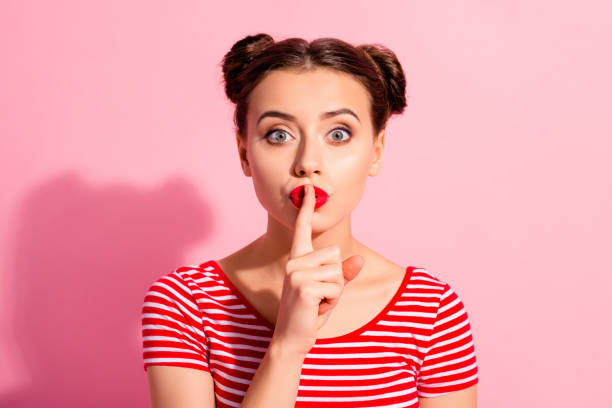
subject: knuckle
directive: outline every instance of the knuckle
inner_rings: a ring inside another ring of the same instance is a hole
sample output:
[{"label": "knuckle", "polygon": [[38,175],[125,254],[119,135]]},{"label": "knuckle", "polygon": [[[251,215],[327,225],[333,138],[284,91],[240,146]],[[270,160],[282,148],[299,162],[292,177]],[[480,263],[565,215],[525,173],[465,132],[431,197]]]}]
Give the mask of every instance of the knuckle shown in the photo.
[{"label": "knuckle", "polygon": [[339,264],[336,264],[335,272],[336,272],[335,276],[337,279],[338,283],[344,284],[344,274],[342,268],[343,267]]},{"label": "knuckle", "polygon": [[313,288],[309,285],[304,284],[304,285],[299,286],[298,290],[299,296],[301,299],[306,300],[310,300],[313,296]]},{"label": "knuckle", "polygon": [[343,290],[344,286],[344,279],[343,275],[339,275],[336,281],[337,286],[341,289],[339,290]]},{"label": "knuckle", "polygon": [[286,269],[288,273],[291,273],[295,271],[297,266],[295,261],[297,261],[294,259],[289,259],[286,265]]},{"label": "knuckle", "polygon": [[334,258],[339,258],[341,253],[340,248],[338,245],[333,245],[327,248],[330,253]]},{"label": "knuckle", "polygon": [[289,283],[292,287],[297,287],[299,283],[299,277],[297,273],[295,272],[290,272],[287,277],[288,277]]},{"label": "knuckle", "polygon": [[342,276],[343,276],[342,268],[340,263],[335,263],[330,265],[330,269],[334,272],[334,277],[338,278]]}]

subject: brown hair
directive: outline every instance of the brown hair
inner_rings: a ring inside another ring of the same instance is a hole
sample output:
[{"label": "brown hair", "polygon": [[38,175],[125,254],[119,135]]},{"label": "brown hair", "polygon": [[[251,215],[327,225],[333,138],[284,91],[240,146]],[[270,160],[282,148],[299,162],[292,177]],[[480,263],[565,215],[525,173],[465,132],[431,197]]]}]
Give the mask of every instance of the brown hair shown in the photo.
[{"label": "brown hair", "polygon": [[374,136],[385,127],[390,115],[402,113],[407,104],[405,95],[406,81],[402,67],[394,53],[380,44],[370,44],[355,46],[336,38],[320,38],[309,42],[300,38],[289,38],[276,43],[269,34],[261,33],[253,36],[248,36],[236,42],[222,60],[226,95],[236,106],[234,117],[235,129],[244,140],[247,133],[246,115],[250,93],[263,78],[270,72],[277,69],[298,69],[307,70],[319,67],[328,67],[351,74],[364,85],[370,96]]}]

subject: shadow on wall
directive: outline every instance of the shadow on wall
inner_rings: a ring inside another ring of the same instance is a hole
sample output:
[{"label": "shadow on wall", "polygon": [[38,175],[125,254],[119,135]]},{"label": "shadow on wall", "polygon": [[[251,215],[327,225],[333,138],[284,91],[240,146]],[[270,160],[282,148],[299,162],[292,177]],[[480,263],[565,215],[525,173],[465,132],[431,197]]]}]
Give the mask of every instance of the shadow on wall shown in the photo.
[{"label": "shadow on wall", "polygon": [[15,311],[12,324],[15,344],[31,380],[25,388],[0,396],[0,407],[105,407],[118,406],[145,407],[149,401],[146,374],[143,368],[140,319],[141,308],[148,286],[158,277],[177,268],[185,251],[208,237],[213,225],[210,210],[197,194],[195,187],[183,179],[175,178],[152,190],[143,190],[125,185],[95,187],[85,184],[76,174],[66,174],[55,178],[34,189],[25,199],[15,224],[18,228],[13,234],[16,251],[13,258]]}]

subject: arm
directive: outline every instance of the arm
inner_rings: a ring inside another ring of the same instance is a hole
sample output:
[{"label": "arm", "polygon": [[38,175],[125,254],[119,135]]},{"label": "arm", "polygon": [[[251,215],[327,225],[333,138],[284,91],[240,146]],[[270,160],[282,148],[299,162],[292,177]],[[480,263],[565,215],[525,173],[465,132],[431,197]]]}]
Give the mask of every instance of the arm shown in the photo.
[{"label": "arm", "polygon": [[208,361],[208,348],[203,325],[203,315],[186,281],[179,274],[171,273],[160,277],[151,285],[146,293],[142,309],[142,332],[144,368],[147,374],[152,408],[215,408],[215,399],[214,384]]},{"label": "arm", "polygon": [[215,408],[215,402],[214,385],[212,377],[210,373],[201,370],[183,367],[155,365],[147,367],[147,372],[152,408]]},{"label": "arm", "polygon": [[429,343],[419,371],[417,383],[419,400],[422,407],[437,408],[457,407],[462,408],[475,408],[477,403],[476,399],[476,385],[478,381],[478,370],[474,345],[469,318],[461,299],[449,285],[445,284],[433,328],[429,338]]},{"label": "arm", "polygon": [[270,344],[250,384],[241,404],[241,408],[257,408],[261,407],[290,408],[294,407],[297,395],[302,364],[306,356],[289,350],[273,340]]},{"label": "arm", "polygon": [[419,398],[419,407],[424,408],[477,408],[477,385],[473,385],[468,388],[443,395],[442,396],[426,398]]}]

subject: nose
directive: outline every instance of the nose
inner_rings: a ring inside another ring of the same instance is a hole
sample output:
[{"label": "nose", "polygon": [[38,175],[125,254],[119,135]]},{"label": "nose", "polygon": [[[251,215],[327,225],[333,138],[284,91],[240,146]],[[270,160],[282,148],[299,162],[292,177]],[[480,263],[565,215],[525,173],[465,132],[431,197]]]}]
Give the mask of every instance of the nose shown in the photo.
[{"label": "nose", "polygon": [[320,171],[322,159],[322,152],[315,137],[311,138],[305,137],[299,147],[295,160],[295,174],[300,177],[309,177],[314,174],[320,174]]}]

